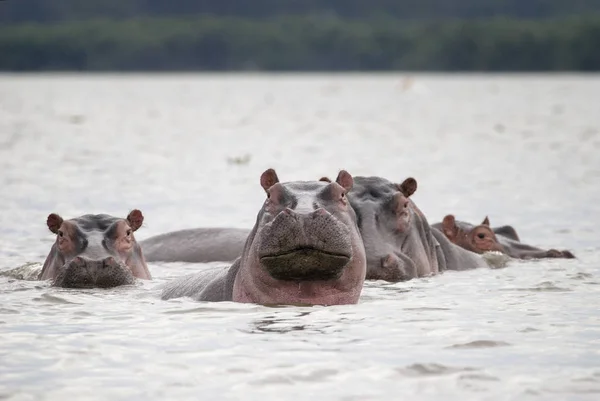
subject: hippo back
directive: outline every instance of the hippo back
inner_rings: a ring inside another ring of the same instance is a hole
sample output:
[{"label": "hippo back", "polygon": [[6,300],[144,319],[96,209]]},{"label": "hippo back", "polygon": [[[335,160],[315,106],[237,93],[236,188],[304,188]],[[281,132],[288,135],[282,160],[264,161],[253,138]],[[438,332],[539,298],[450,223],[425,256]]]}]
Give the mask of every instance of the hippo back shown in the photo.
[{"label": "hippo back", "polygon": [[217,267],[210,268],[203,271],[178,278],[166,284],[163,288],[161,298],[165,300],[182,297],[189,297],[198,301],[206,301],[213,302],[232,301],[232,295],[235,278],[240,266],[240,259],[238,258],[231,266]]}]

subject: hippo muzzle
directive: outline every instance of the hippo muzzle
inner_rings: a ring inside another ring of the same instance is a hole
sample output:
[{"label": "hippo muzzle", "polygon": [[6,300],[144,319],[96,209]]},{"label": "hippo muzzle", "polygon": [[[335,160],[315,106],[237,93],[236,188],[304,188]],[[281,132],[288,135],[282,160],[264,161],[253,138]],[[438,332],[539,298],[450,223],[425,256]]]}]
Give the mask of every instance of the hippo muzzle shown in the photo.
[{"label": "hippo muzzle", "polygon": [[352,254],[352,246],[349,228],[328,212],[322,208],[306,213],[301,213],[286,207],[272,222],[264,227],[261,237],[258,256],[262,266],[270,276],[278,280],[291,281],[316,281],[337,279],[341,276],[346,266],[350,263]]},{"label": "hippo muzzle", "polygon": [[91,259],[86,257],[78,256],[73,259],[62,267],[53,285],[65,288],[110,288],[122,285],[127,285],[134,284],[135,280],[131,270],[124,264],[111,256],[99,259]]}]

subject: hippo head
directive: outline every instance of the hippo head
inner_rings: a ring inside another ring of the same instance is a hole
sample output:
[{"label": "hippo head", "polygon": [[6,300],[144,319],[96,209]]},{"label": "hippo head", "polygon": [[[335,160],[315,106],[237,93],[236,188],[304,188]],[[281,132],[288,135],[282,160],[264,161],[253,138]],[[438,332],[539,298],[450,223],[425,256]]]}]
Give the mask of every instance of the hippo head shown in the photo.
[{"label": "hippo head", "polygon": [[47,225],[51,232],[56,234],[56,239],[45,262],[39,278],[43,280],[52,279],[55,286],[70,288],[92,288],[97,287],[106,288],[135,283],[133,278],[151,279],[140,247],[136,241],[133,234],[142,224],[144,215],[138,210],[132,210],[125,219],[103,214],[97,215],[90,214],[64,221],[58,214],[50,214],[47,219]]},{"label": "hippo head", "polygon": [[456,221],[454,215],[446,215],[442,222],[442,230],[444,234],[450,241],[459,246],[470,251],[480,254],[490,251],[495,251],[504,252],[502,245],[498,241],[497,237],[491,227],[487,216],[480,225],[476,226],[466,223]]},{"label": "hippo head", "polygon": [[414,245],[419,241],[408,241],[413,236],[419,236],[419,231],[415,232],[415,227],[422,227],[426,222],[423,215],[408,198],[417,190],[417,181],[413,178],[408,178],[400,184],[393,183],[380,177],[354,177],[355,184],[349,195],[350,202],[357,215],[358,223],[365,247],[367,258],[367,279],[381,279],[393,282],[411,279],[419,275],[419,270],[427,270],[429,266],[427,250]]},{"label": "hippo head", "polygon": [[329,305],[357,303],[361,292],[366,272],[364,248],[356,223],[356,216],[347,198],[347,193],[353,186],[353,177],[342,169],[335,182],[293,182],[281,183],[272,168],[262,174],[260,182],[266,193],[266,199],[258,215],[256,224],[246,243],[234,292],[234,300],[260,303]]}]

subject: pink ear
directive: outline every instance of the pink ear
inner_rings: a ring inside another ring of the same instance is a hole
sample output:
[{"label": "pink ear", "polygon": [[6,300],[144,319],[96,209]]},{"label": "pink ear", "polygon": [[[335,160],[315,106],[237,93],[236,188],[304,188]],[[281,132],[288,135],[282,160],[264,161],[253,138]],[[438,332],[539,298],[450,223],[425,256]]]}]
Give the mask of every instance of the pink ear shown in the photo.
[{"label": "pink ear", "polygon": [[444,217],[442,224],[444,234],[450,239],[452,239],[455,237],[458,230],[456,225],[455,223],[455,219],[453,215],[448,215]]},{"label": "pink ear", "polygon": [[487,215],[481,224],[483,225],[490,226],[490,224],[488,216]]},{"label": "pink ear", "polygon": [[260,180],[261,185],[266,192],[271,186],[272,186],[279,182],[278,176],[277,175],[274,169],[268,169],[262,173]]},{"label": "pink ear", "polygon": [[410,177],[405,180],[404,180],[402,184],[398,185],[397,186],[398,190],[402,192],[404,196],[409,197],[416,191],[417,187],[417,182],[414,178]]},{"label": "pink ear", "polygon": [[55,234],[58,234],[58,231],[63,222],[63,221],[62,217],[57,214],[53,213],[47,217],[47,225],[50,231]]},{"label": "pink ear", "polygon": [[134,209],[128,214],[127,219],[128,222],[133,231],[135,231],[139,229],[142,225],[144,218],[144,217],[141,211],[137,209]]},{"label": "pink ear", "polygon": [[351,175],[346,171],[345,170],[341,170],[338,175],[336,179],[336,183],[337,183],[344,188],[347,192],[351,190],[353,186],[353,179]]},{"label": "pink ear", "polygon": [[318,180],[321,181],[331,183],[331,180],[327,177],[322,177]]}]

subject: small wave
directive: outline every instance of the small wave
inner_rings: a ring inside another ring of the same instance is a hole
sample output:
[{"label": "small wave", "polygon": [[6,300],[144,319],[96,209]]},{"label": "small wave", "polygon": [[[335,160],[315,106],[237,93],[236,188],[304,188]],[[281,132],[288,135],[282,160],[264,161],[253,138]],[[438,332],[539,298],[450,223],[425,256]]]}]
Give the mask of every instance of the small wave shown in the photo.
[{"label": "small wave", "polygon": [[568,292],[572,291],[571,289],[557,286],[551,282],[543,282],[534,287],[521,288],[507,289],[500,289],[503,291],[511,291],[544,292]]},{"label": "small wave", "polygon": [[461,344],[457,344],[447,347],[448,348],[468,349],[483,348],[490,348],[508,346],[512,344],[505,342],[501,341],[481,340],[478,340],[467,343]]},{"label": "small wave", "polygon": [[486,262],[490,268],[495,269],[504,268],[512,258],[502,253],[495,251],[488,252],[484,252],[481,256]]},{"label": "small wave", "polygon": [[500,379],[494,376],[488,375],[489,374],[473,373],[467,373],[469,374],[464,374],[460,376],[460,380],[465,380],[484,381],[500,381]]},{"label": "small wave", "polygon": [[594,277],[593,276],[592,274],[583,272],[577,272],[577,273],[570,275],[569,276],[570,279],[577,280],[584,280],[590,278]]},{"label": "small wave", "polygon": [[56,296],[45,293],[46,294],[43,294],[39,297],[33,298],[33,301],[41,302],[45,302],[55,304],[80,304],[78,303],[72,302],[65,299],[61,297]]},{"label": "small wave", "polygon": [[468,372],[477,371],[477,368],[467,367],[460,367],[446,366],[441,364],[431,363],[417,363],[401,368],[397,368],[396,371],[401,374],[407,376],[413,377],[428,376],[437,376],[451,374],[459,372]]},{"label": "small wave", "polygon": [[14,268],[8,270],[0,271],[0,276],[4,276],[13,278],[21,280],[32,281],[37,281],[40,273],[42,269],[42,264],[37,262],[30,262],[21,266]]}]

